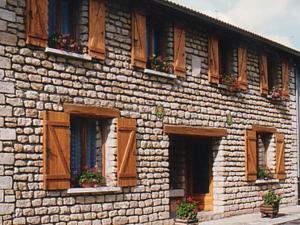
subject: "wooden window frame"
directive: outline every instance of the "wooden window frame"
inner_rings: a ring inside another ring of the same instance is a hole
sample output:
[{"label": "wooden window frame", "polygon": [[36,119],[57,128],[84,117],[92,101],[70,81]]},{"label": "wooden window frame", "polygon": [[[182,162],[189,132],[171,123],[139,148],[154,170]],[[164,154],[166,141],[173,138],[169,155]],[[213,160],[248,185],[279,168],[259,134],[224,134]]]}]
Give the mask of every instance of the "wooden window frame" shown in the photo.
[{"label": "wooden window frame", "polygon": [[[119,110],[114,108],[107,108],[83,105],[79,104],[72,104],[66,103],[62,106],[64,107],[64,112],[68,113],[71,116],[69,117],[90,118],[88,119],[105,120],[110,119],[119,118],[121,114]],[[102,153],[101,151],[102,157],[102,161],[101,165],[102,165],[101,171],[103,176],[106,174],[105,167],[105,163],[106,159],[105,158],[106,148],[106,143],[102,142]],[[102,141],[104,136],[105,138],[106,133],[106,129],[102,129],[105,128],[101,126],[102,132],[101,131],[102,139]]]},{"label": "wooden window frame", "polygon": [[[253,126],[252,124],[252,129],[248,130],[245,131],[247,135],[247,131],[251,132],[255,132],[255,136],[256,136],[255,140],[256,144],[256,168],[258,169],[258,152],[257,143],[258,145],[257,134],[260,133],[266,133],[271,134],[275,136],[275,163],[276,165],[274,174],[273,178],[284,179],[286,176],[283,163],[283,172],[281,171],[280,170],[279,166],[281,162],[277,161],[282,159],[278,159],[278,143],[280,143],[283,147],[284,141],[284,135],[283,133],[279,133],[276,128],[254,124]],[[258,179],[256,174],[256,178],[254,180],[253,174],[249,175],[247,171],[248,166],[247,162],[248,158],[247,152],[248,144],[248,139],[245,140],[246,156],[246,179],[249,181],[255,181]],[[284,160],[284,156],[283,155],[283,160]],[[284,151],[284,149],[280,151]],[[279,156],[282,157],[282,155]],[[276,140],[279,139],[281,140]],[[258,170],[257,171],[258,174]]]}]

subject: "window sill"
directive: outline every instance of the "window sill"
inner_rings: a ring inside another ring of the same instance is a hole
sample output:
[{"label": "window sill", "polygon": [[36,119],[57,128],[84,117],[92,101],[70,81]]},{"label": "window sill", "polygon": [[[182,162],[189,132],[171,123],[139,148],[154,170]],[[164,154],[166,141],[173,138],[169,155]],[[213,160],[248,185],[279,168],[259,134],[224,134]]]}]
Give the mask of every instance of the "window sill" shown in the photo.
[{"label": "window sill", "polygon": [[87,54],[81,54],[70,52],[65,51],[63,50],[52,48],[46,47],[45,52],[47,53],[51,53],[57,55],[66,57],[79,59],[84,60],[91,61],[92,59],[92,57]]},{"label": "window sill", "polygon": [[265,180],[263,179],[259,179],[255,181],[255,184],[261,185],[268,184],[279,183],[279,180],[277,179],[269,179]]},{"label": "window sill", "polygon": [[184,197],[185,196],[184,189],[172,189],[174,190],[169,190],[169,197]]},{"label": "window sill", "polygon": [[218,84],[218,88],[221,89],[225,90],[234,94],[235,94],[239,95],[243,92],[245,91],[241,89],[235,90],[230,90],[230,88],[226,85],[222,84]]},{"label": "window sill", "polygon": [[171,74],[167,73],[154,70],[148,69],[144,69],[144,73],[146,74],[153,75],[161,76],[162,77],[175,79],[177,76],[175,74]]},{"label": "window sill", "polygon": [[273,98],[272,95],[267,95],[266,98],[270,100],[278,102],[283,101],[286,99],[280,97],[278,98]]},{"label": "window sill", "polygon": [[99,187],[95,188],[71,188],[67,190],[67,193],[70,194],[102,194],[120,192],[122,191],[122,188],[120,187]]}]

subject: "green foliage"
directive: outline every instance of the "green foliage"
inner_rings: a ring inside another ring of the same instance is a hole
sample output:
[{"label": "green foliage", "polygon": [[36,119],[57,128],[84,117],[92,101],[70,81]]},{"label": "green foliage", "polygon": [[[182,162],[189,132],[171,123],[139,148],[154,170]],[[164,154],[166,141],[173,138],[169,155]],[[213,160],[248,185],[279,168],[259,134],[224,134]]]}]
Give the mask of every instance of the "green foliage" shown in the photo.
[{"label": "green foliage", "polygon": [[172,65],[168,62],[163,60],[160,56],[154,56],[149,58],[150,68],[157,71],[168,73],[173,73],[173,69]]},{"label": "green foliage", "polygon": [[258,174],[257,174],[259,179],[262,179],[269,178],[271,174],[270,170],[266,167],[259,167],[258,170]]},{"label": "green foliage", "polygon": [[275,193],[274,190],[270,189],[265,193],[264,193],[262,197],[265,205],[271,205],[273,206],[279,204],[282,198],[280,195]]},{"label": "green foliage", "polygon": [[91,168],[93,169],[88,169],[83,172],[79,179],[79,183],[82,185],[83,184],[92,183],[101,186],[105,185],[105,178],[100,174],[95,170],[97,169]]},{"label": "green foliage", "polygon": [[72,38],[70,34],[54,34],[50,36],[48,42],[49,47],[58,49],[71,52],[79,53],[86,53],[84,49],[82,49],[76,41]]},{"label": "green foliage", "polygon": [[187,201],[183,202],[181,202],[181,203],[177,205],[176,210],[176,216],[180,219],[195,219],[197,215],[197,205],[195,203]]},{"label": "green foliage", "polygon": [[236,76],[229,74],[222,74],[220,78],[221,78],[221,84],[225,85],[226,87],[227,85],[228,90],[234,92],[239,91],[241,89],[240,82],[238,81]]}]

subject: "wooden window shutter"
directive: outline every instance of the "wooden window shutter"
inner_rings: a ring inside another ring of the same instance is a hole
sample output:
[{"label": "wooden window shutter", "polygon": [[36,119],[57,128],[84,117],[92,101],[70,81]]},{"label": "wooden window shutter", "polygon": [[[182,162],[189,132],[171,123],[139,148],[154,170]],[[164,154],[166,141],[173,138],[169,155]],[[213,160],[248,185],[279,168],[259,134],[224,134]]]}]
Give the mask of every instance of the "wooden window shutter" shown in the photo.
[{"label": "wooden window shutter", "polygon": [[43,169],[44,189],[49,190],[62,190],[70,188],[70,117],[68,113],[58,112],[44,112],[43,131],[44,132],[43,139],[43,161],[44,165]]},{"label": "wooden window shutter", "polygon": [[267,56],[264,54],[263,53],[260,57],[259,63],[260,75],[260,91],[262,95],[267,95],[269,90],[268,85],[268,73],[267,60]]},{"label": "wooden window shutter", "polygon": [[124,187],[131,186],[135,186],[137,182],[136,165],[136,119],[120,118],[118,121],[118,139],[117,144],[118,150],[117,157],[118,185]]},{"label": "wooden window shutter", "polygon": [[239,47],[238,50],[238,79],[240,86],[241,89],[246,90],[247,88],[248,83],[247,80],[247,49],[245,48]]},{"label": "wooden window shutter", "polygon": [[284,138],[284,134],[282,133],[276,133],[276,163],[275,178],[279,179],[283,179],[286,177],[285,168],[285,163]]},{"label": "wooden window shutter", "polygon": [[284,96],[288,96],[289,94],[289,66],[287,61],[283,61],[285,62],[282,62],[282,93]]},{"label": "wooden window shutter", "polygon": [[218,39],[216,36],[212,35],[209,37],[208,44],[208,72],[209,82],[215,84],[219,84],[219,54]]},{"label": "wooden window shutter", "polygon": [[257,142],[256,131],[250,130],[246,130],[245,136],[245,140],[246,160],[246,180],[249,181],[255,181],[257,178]]},{"label": "wooden window shutter", "polygon": [[105,12],[106,14],[105,1],[103,0],[90,0],[89,3],[89,42],[88,40],[89,55],[94,58],[101,60],[105,60]]},{"label": "wooden window shutter", "polygon": [[138,10],[134,10],[132,14],[132,65],[139,68],[146,68],[147,59],[146,52],[146,17],[143,12],[142,12]]},{"label": "wooden window shutter", "polygon": [[48,0],[27,0],[27,16],[26,33],[27,37],[26,38],[26,43],[32,45],[41,47],[45,47],[47,46],[48,34]]},{"label": "wooden window shutter", "polygon": [[186,75],[186,62],[185,43],[185,30],[183,26],[179,25],[175,25],[174,28],[174,73],[179,76],[181,77],[185,77]]}]

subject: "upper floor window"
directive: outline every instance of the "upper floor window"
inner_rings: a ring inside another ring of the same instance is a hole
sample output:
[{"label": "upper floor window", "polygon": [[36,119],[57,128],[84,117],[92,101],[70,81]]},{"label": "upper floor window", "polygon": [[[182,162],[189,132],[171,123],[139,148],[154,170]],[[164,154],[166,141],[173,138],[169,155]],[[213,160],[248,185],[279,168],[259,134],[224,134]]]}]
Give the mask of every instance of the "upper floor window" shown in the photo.
[{"label": "upper floor window", "polygon": [[147,38],[146,42],[147,60],[147,67],[151,69],[163,72],[169,73],[173,73],[172,62],[173,61],[168,60],[168,55],[166,51],[167,45],[167,41],[168,29],[167,25],[160,20],[156,20],[158,19],[152,17],[148,17],[146,26],[147,26]]},{"label": "upper floor window", "polygon": [[210,35],[208,41],[208,63],[209,67],[208,70],[209,82],[216,84],[222,83],[222,84],[227,86],[228,89],[236,91],[237,90],[243,89],[243,90],[247,89],[247,52],[246,48],[242,47],[236,47],[234,42],[231,39],[224,37],[222,39],[215,35]]},{"label": "upper floor window", "polygon": [[[105,27],[106,9],[105,0],[89,0],[87,6],[80,0],[27,0],[27,12],[26,43],[32,45],[42,47],[50,47],[72,52],[81,53],[86,53],[87,48],[90,56],[94,58],[103,60],[105,57]],[[88,18],[88,21],[84,20],[87,23],[81,23],[81,18]]]},{"label": "upper floor window", "polygon": [[260,70],[260,90],[262,95],[269,95],[272,99],[277,100],[283,99],[288,96],[289,92],[289,67],[287,61],[280,58],[275,54],[261,54],[259,62]]},{"label": "upper floor window", "polygon": [[81,48],[78,41],[78,24],[80,3],[79,0],[49,0],[48,7],[49,7],[48,20],[48,32],[49,36],[48,45],[50,47],[64,50],[74,52],[82,52]]}]

